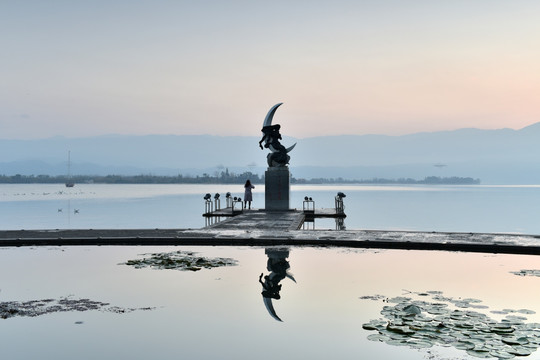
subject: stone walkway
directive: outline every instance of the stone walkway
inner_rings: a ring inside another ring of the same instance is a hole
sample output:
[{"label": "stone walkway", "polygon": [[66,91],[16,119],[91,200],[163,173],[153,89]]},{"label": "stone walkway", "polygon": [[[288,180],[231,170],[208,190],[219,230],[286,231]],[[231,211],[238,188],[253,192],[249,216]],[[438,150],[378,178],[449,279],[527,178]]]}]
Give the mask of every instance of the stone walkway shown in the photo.
[{"label": "stone walkway", "polygon": [[297,211],[275,212],[269,212],[257,210],[243,210],[245,211],[241,214],[210,226],[204,229],[221,230],[248,230],[252,229],[265,230],[298,230],[302,225],[304,218],[304,213]]},{"label": "stone walkway", "polygon": [[26,230],[0,231],[0,247],[13,246],[104,246],[108,245],[121,246],[160,246],[164,245],[237,246],[328,246],[339,247],[399,249],[461,251],[476,252],[524,254],[540,255],[540,236],[530,235],[474,233],[455,233],[370,230],[298,230],[302,225],[303,213],[298,211],[276,212],[268,212],[252,210],[205,228],[197,229],[107,229],[100,230],[90,229],[64,230]]}]

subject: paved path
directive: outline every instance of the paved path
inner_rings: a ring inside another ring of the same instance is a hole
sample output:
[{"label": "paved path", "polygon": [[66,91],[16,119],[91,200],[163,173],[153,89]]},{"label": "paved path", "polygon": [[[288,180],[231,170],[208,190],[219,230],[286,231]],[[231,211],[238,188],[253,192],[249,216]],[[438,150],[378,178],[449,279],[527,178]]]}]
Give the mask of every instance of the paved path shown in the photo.
[{"label": "paved path", "polygon": [[242,214],[236,216],[210,226],[204,229],[223,230],[248,230],[252,229],[276,231],[291,230],[297,230],[301,227],[304,220],[304,213],[297,211],[275,212],[269,212],[257,210],[245,210]]},{"label": "paved path", "polygon": [[404,231],[354,230],[337,231],[333,230],[297,230],[301,225],[303,214],[297,211],[281,212],[248,211],[243,214],[202,229],[111,229],[97,230],[89,229],[67,230],[30,230],[0,231],[0,247],[11,246],[91,246],[96,245],[135,246],[182,245],[200,245],[269,246],[276,245],[299,246],[339,246],[346,247],[462,251],[496,253],[507,253],[540,255],[540,236],[528,235],[469,233],[418,232]]}]

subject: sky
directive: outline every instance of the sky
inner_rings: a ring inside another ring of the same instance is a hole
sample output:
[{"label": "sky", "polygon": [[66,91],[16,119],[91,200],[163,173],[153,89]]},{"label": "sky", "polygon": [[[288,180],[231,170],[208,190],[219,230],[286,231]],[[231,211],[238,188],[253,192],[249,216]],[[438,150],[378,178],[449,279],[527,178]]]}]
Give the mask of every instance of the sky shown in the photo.
[{"label": "sky", "polygon": [[95,0],[91,1],[53,0],[5,0],[0,3],[0,139],[30,139],[56,136],[81,137],[110,134],[196,134],[258,136],[266,113],[276,103],[283,102],[273,120],[282,125],[281,134],[302,138],[325,135],[358,134],[380,134],[395,135],[470,127],[486,129],[510,128],[518,129],[540,121],[540,2],[536,0],[425,0],[237,1]]}]

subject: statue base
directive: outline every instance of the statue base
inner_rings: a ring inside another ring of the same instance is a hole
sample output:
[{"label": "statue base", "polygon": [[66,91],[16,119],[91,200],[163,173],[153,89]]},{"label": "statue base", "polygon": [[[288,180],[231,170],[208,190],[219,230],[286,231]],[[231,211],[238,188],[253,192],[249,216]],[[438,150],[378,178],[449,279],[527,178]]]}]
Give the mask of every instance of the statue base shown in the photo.
[{"label": "statue base", "polygon": [[289,210],[290,190],[290,173],[288,167],[269,167],[265,173],[265,210],[274,211],[285,211]]}]

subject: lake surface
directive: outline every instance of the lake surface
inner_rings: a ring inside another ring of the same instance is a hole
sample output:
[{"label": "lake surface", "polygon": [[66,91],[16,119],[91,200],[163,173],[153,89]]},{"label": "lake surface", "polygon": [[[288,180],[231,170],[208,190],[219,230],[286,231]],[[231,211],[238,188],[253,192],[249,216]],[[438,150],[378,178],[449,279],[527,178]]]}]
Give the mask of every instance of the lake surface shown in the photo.
[{"label": "lake surface", "polygon": [[[540,342],[540,319],[540,303],[538,299],[539,276],[517,276],[513,272],[525,269],[540,269],[540,257],[524,256],[388,250],[384,251],[308,248],[160,247],[41,247],[37,248],[0,248],[0,305],[10,302],[12,307],[33,301],[85,300],[106,304],[98,309],[86,311],[54,311],[34,317],[15,315],[0,321],[3,359],[144,359],[167,358],[202,359],[274,359],[278,357],[289,359],[470,359],[466,352],[450,344],[417,349],[405,345],[398,346],[367,338],[377,332],[364,329],[363,325],[385,317],[381,313],[384,307],[396,305],[394,297],[403,297],[436,303],[447,302],[452,311],[456,309],[484,315],[496,323],[519,315],[521,324],[528,325],[527,336]],[[129,260],[145,258],[150,253],[170,253],[190,251],[207,258],[228,258],[236,260],[236,265],[196,271],[182,271],[171,269],[136,268],[124,264]],[[286,261],[289,276],[281,279],[280,299],[272,299],[273,314],[266,306],[258,276],[271,274],[268,260]],[[530,359],[540,359],[539,344],[529,343]],[[448,336],[458,339],[469,331],[455,326]],[[445,296],[446,300],[433,300],[426,292]],[[469,301],[468,306],[447,299]]]},{"label": "lake surface", "polygon": [[[317,208],[334,208],[334,198],[338,191],[345,192],[346,228],[351,229],[412,230],[420,231],[490,232],[540,234],[540,189],[540,185],[518,186],[477,185],[473,186],[434,186],[406,185],[397,186],[345,185],[299,185],[291,187],[291,207],[301,209],[304,196],[313,197]],[[243,196],[242,185],[119,185],[79,184],[68,190],[61,184],[40,184],[0,185],[0,229],[95,228],[200,228],[206,224],[202,216],[204,209],[204,193],[220,193],[224,207],[224,194],[229,191],[234,196]],[[255,185],[253,207],[264,208],[264,185]],[[316,220],[315,229],[336,228],[332,220]]]},{"label": "lake surface", "polygon": [[[2,359],[137,359],[170,358],[203,359],[345,359],[466,360],[481,356],[494,359],[509,359],[516,354],[531,360],[540,360],[540,300],[540,256],[455,253],[432,251],[370,250],[300,247],[288,248],[179,246],[175,247],[40,247],[0,248],[0,332]],[[316,207],[334,207],[334,196],[339,190],[345,193],[346,228],[418,230],[540,233],[538,221],[539,186],[293,186],[291,207],[301,208],[304,195],[314,198]],[[71,190],[59,185],[0,185],[0,229],[96,228],[202,228],[205,192],[243,196],[236,186],[210,185],[77,185]],[[254,207],[264,204],[263,187],[258,185],[254,194]],[[332,220],[315,222],[315,228],[333,228]]]}]

